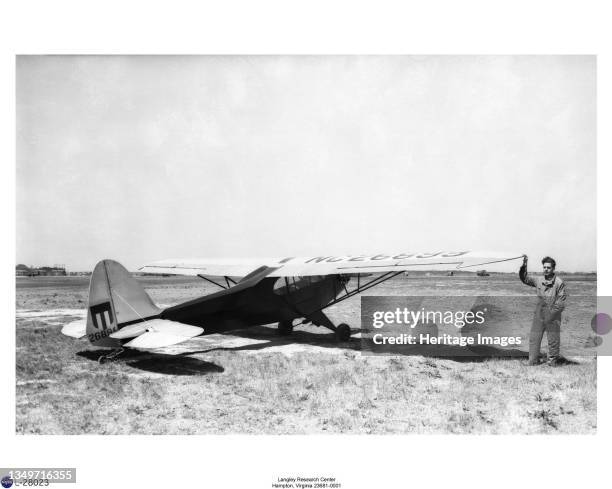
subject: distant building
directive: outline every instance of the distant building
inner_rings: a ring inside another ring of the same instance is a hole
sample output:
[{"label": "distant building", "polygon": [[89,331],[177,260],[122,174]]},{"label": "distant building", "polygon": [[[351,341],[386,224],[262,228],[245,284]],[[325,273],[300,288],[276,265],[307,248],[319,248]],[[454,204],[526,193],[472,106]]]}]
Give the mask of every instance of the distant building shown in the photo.
[{"label": "distant building", "polygon": [[31,276],[32,272],[30,268],[23,264],[18,264],[16,267],[16,276]]},{"label": "distant building", "polygon": [[16,267],[16,276],[30,276],[28,277],[37,276],[67,276],[66,270],[64,265],[55,265],[51,267],[47,266],[39,267],[29,267],[23,264],[18,264]]},{"label": "distant building", "polygon": [[67,275],[65,267],[60,265],[55,265],[52,267],[47,267],[47,266],[39,268],[39,275],[46,276],[65,276]]}]

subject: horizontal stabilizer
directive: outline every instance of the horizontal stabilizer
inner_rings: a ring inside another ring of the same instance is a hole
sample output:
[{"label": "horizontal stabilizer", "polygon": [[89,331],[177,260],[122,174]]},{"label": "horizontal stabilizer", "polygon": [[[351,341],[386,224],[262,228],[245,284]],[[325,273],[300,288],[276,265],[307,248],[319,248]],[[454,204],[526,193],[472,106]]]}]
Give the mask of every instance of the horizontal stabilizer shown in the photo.
[{"label": "horizontal stabilizer", "polygon": [[159,348],[176,344],[190,339],[203,333],[203,328],[184,324],[174,321],[158,319],[154,319],[145,322],[127,326],[111,336],[115,338],[127,338],[136,336],[134,339],[123,345],[125,347],[141,349],[148,349]]},{"label": "horizontal stabilizer", "polygon": [[69,336],[75,338],[83,338],[86,334],[86,321],[82,319],[81,320],[77,320],[64,325],[61,331],[63,335]]},{"label": "horizontal stabilizer", "polygon": [[145,333],[147,330],[148,324],[153,321],[146,321],[124,327],[114,333],[110,334],[110,337],[117,339],[122,339],[133,338]]}]

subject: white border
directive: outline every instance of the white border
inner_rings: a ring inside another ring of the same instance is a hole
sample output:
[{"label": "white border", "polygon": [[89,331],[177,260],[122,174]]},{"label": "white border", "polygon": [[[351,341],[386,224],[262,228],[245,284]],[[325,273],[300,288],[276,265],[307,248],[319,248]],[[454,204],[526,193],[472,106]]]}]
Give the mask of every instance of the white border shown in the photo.
[{"label": "white border", "polygon": [[[598,54],[598,263],[600,295],[612,295],[611,262],[609,251],[612,247],[608,210],[612,205],[608,190],[611,183],[610,157],[612,64],[609,13],[599,2],[474,1],[388,2],[328,1],[222,2],[120,2],[55,1],[17,2],[3,9],[2,36],[2,174],[5,229],[15,230],[15,113],[14,78],[15,54],[62,53],[275,53],[522,54]],[[0,459],[3,466],[76,466],[80,487],[174,486],[217,487],[269,487],[276,476],[284,474],[332,474],[341,480],[343,488],[432,484],[439,486],[466,487],[484,483],[502,487],[547,485],[586,486],[604,480],[600,462],[606,457],[611,427],[611,358],[599,360],[599,424],[597,436],[515,437],[450,436],[257,436],[131,437],[69,436],[39,437],[14,435],[15,396],[14,283],[15,235],[4,238],[2,296],[6,302],[0,340],[2,345],[2,395]]]}]

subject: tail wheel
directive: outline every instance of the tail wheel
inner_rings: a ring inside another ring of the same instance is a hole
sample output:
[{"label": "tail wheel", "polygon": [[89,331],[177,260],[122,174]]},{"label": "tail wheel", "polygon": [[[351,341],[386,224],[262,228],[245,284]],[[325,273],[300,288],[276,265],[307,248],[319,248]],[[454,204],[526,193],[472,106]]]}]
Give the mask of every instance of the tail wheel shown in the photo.
[{"label": "tail wheel", "polygon": [[107,354],[103,355],[98,358],[98,362],[101,364],[104,364],[108,362],[112,362],[116,360],[125,350],[123,347],[120,347]]},{"label": "tail wheel", "polygon": [[291,334],[293,330],[293,326],[292,321],[282,321],[278,323],[278,326],[277,333],[282,336],[286,336]]},{"label": "tail wheel", "polygon": [[336,328],[335,332],[337,340],[345,342],[349,340],[351,336],[351,329],[347,324],[343,323],[339,325]]}]

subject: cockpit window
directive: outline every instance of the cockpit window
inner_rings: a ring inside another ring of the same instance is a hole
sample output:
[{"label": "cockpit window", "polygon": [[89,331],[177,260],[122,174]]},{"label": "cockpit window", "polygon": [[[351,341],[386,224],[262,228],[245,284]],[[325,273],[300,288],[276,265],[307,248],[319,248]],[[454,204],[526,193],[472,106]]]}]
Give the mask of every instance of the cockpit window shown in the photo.
[{"label": "cockpit window", "polygon": [[280,277],[274,285],[274,292],[280,295],[289,294],[318,282],[324,280],[325,276],[292,276],[290,277]]}]

